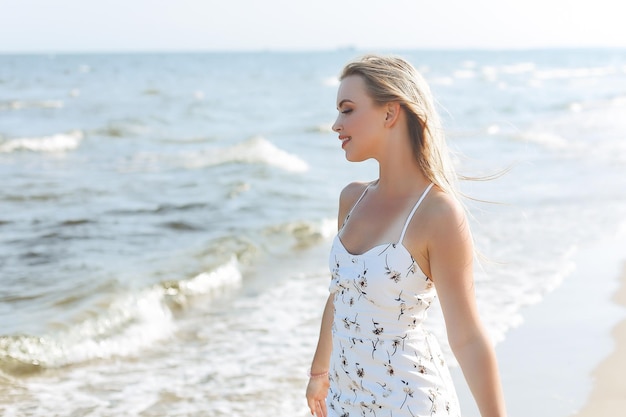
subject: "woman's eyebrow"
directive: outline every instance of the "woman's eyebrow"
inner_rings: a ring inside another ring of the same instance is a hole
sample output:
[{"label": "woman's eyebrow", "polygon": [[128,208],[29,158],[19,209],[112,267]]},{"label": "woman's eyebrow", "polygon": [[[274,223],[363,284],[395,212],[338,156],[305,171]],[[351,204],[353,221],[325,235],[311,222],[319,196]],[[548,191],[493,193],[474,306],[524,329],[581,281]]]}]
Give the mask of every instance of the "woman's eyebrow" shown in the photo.
[{"label": "woman's eyebrow", "polygon": [[344,99],[340,101],[337,107],[338,110],[343,104],[347,102],[352,103],[354,102],[348,99]]}]

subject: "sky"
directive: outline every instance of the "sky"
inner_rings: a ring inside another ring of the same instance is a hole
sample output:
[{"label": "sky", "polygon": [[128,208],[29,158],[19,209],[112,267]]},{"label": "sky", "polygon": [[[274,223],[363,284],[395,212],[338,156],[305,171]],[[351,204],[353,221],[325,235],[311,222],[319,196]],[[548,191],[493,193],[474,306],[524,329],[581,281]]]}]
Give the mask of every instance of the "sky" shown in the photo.
[{"label": "sky", "polygon": [[310,0],[99,0],[0,0],[0,53],[49,52],[212,51],[252,51],[261,50],[292,51],[325,50],[349,47],[360,49],[510,49],[576,47],[626,47],[626,26],[623,22],[620,2],[613,0]]}]

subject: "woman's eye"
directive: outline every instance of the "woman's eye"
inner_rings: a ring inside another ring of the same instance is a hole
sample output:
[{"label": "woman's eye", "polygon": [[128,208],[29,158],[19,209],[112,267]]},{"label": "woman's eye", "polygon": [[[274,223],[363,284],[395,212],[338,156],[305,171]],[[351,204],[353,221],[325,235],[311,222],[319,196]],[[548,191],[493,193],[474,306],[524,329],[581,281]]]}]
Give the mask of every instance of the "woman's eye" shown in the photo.
[{"label": "woman's eye", "polygon": [[346,110],[342,110],[341,113],[344,114],[348,114],[352,112],[352,109],[344,109]]}]

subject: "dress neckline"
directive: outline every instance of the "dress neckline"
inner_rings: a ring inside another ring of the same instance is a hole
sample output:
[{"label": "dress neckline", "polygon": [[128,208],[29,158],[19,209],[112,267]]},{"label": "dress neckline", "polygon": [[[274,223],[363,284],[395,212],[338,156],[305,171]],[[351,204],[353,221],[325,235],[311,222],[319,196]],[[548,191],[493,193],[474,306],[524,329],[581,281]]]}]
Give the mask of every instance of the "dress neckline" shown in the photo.
[{"label": "dress neckline", "polygon": [[375,249],[389,246],[393,246],[395,247],[400,246],[411,256],[407,248],[401,243],[391,242],[378,244],[363,252],[359,254],[355,254],[349,251],[345,246],[341,240],[341,239],[338,233],[335,237],[335,239],[339,244],[344,251],[349,255],[355,257],[359,257],[364,256],[375,250]]},{"label": "dress neckline", "polygon": [[347,250],[342,241],[339,235],[337,233],[334,240],[338,245],[344,253],[353,258],[360,258],[369,256],[373,252],[377,249],[385,247],[385,249],[375,255],[378,256],[384,252],[391,245],[394,249],[399,247],[408,255],[415,265],[417,269],[427,280],[432,281],[424,272],[406,247],[402,242],[398,243],[382,243],[374,246],[364,252],[360,254],[354,254]]}]

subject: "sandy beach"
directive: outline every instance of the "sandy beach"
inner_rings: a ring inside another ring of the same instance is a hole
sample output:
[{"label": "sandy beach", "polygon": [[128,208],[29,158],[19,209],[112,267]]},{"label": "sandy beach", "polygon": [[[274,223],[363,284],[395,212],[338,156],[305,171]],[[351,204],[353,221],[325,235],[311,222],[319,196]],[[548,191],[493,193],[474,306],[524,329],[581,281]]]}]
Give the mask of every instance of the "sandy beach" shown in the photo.
[{"label": "sandy beach", "polygon": [[[618,415],[626,410],[626,377],[623,372],[626,367],[626,320],[622,320],[613,330],[614,348],[611,354],[599,364],[593,373],[593,388],[584,407],[571,417],[606,417]],[[626,307],[626,262],[621,273],[620,286],[612,300],[622,306]]]}]

